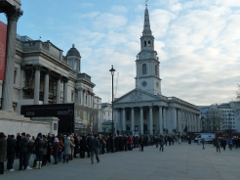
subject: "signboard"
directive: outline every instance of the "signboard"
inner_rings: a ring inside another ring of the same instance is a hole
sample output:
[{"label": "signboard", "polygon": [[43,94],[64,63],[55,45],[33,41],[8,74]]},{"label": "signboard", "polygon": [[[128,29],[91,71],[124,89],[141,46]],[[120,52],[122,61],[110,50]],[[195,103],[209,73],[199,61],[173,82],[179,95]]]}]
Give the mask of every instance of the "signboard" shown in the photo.
[{"label": "signboard", "polygon": [[7,25],[0,21],[0,80],[4,81],[5,68],[6,60],[6,49],[7,33]]}]

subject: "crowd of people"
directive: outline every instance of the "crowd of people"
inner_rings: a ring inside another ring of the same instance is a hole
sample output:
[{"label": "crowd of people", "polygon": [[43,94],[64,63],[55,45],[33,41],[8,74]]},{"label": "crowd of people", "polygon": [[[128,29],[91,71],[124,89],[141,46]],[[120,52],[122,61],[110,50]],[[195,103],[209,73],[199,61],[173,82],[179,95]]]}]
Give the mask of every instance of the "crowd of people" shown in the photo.
[{"label": "crowd of people", "polygon": [[[144,146],[153,145],[159,146],[159,151],[163,152],[166,145],[170,146],[175,144],[173,143],[178,141],[179,145],[183,140],[183,138],[169,135],[158,135],[160,136],[147,135],[133,136],[128,134],[120,135],[115,134],[103,135],[84,134],[80,136],[76,134],[62,135],[57,135],[51,134],[43,135],[42,133],[38,133],[36,137],[25,133],[17,133],[17,135],[10,135],[6,136],[2,131],[0,134],[0,174],[4,174],[4,162],[7,158],[7,165],[6,169],[11,172],[16,170],[12,167],[14,166],[14,161],[19,160],[19,165],[18,170],[29,170],[33,168],[40,169],[48,163],[52,163],[56,165],[60,162],[67,163],[75,158],[89,158],[93,164],[95,158],[97,163],[100,163],[99,154],[112,153],[120,151],[130,151],[134,148],[139,148],[140,151],[144,152]],[[220,152],[220,146],[225,150],[227,143],[231,150],[233,146],[240,147],[240,139],[233,139],[219,138],[214,142],[217,152]],[[30,160],[31,156],[34,160],[32,166],[30,164]],[[204,148],[204,138],[202,142]]]}]

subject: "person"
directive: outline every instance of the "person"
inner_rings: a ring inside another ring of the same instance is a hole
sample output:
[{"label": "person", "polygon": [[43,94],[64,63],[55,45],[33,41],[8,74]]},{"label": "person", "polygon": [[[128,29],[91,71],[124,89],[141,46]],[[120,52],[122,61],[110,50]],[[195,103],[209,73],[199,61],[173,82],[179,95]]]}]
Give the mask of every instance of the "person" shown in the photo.
[{"label": "person", "polygon": [[32,153],[34,153],[34,142],[31,138],[30,134],[25,135],[27,136],[28,143],[27,156],[27,168],[25,169],[31,170],[32,169],[29,165],[29,161]]},{"label": "person", "polygon": [[24,168],[24,170],[27,169],[28,163],[28,140],[26,136],[26,134],[24,131],[22,134],[21,132],[21,137],[22,135],[20,142],[20,160],[19,158],[20,163],[19,166],[19,170],[22,170],[22,165]]},{"label": "person", "polygon": [[58,164],[58,157],[60,145],[59,142],[59,140],[56,136],[54,139],[53,148],[53,152],[54,160],[55,160],[54,164]]},{"label": "person", "polygon": [[164,144],[165,144],[163,136],[160,136],[159,141],[160,149],[159,150],[163,152],[164,150]]},{"label": "person", "polygon": [[4,162],[6,157],[7,149],[7,142],[5,134],[2,132],[0,132],[0,174],[4,174]]},{"label": "person", "polygon": [[7,164],[7,170],[11,171],[9,172],[15,171],[15,169],[13,169],[13,165],[16,152],[16,148],[17,148],[16,142],[14,138],[15,138],[14,135],[10,135],[10,136],[7,140],[7,161],[8,159]]},{"label": "person", "polygon": [[71,137],[68,137],[64,139],[64,152],[63,159],[63,163],[65,163],[65,160],[68,164],[70,157],[71,159],[71,147],[74,147],[74,145],[71,141]]},{"label": "person", "polygon": [[40,169],[41,169],[42,165],[43,150],[47,147],[47,145],[43,139],[42,134],[43,133],[38,133],[38,135],[34,143],[36,154],[36,158],[37,168]]},{"label": "person", "polygon": [[73,160],[73,155],[75,146],[75,142],[73,136],[73,135],[68,136],[70,137],[71,144],[70,147],[71,151],[70,160]]},{"label": "person", "polygon": [[205,145],[204,147],[205,143],[205,140],[206,139],[202,138],[202,146],[203,144],[202,149],[205,149]]},{"label": "person", "polygon": [[74,158],[77,158],[77,153],[79,153],[80,154],[79,150],[80,152],[79,147],[79,142],[78,137],[76,132],[73,137],[75,146],[74,149]]},{"label": "person", "polygon": [[218,137],[216,140],[216,152],[221,152],[220,149],[220,141]]},{"label": "person", "polygon": [[233,142],[231,138],[229,136],[228,143],[230,150],[232,150]]},{"label": "person", "polygon": [[143,153],[144,149],[144,136],[142,134],[139,139],[140,147],[140,149]]},{"label": "person", "polygon": [[91,153],[91,162],[93,165],[94,161],[93,163],[93,159],[94,153],[98,164],[100,161],[98,154],[98,148],[100,145],[100,143],[98,139],[92,134],[93,135],[89,138],[88,145],[89,149]]}]

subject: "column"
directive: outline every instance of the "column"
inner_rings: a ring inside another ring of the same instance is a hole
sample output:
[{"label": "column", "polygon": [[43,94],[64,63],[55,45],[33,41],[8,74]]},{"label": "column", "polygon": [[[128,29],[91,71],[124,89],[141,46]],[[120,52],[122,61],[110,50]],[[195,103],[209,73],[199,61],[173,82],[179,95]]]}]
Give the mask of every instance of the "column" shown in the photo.
[{"label": "column", "polygon": [[68,80],[65,80],[64,85],[64,103],[67,103],[68,101]]},{"label": "column", "polygon": [[167,127],[166,113],[166,107],[164,107],[163,112],[163,117],[164,125],[164,129],[168,128]]},{"label": "column", "polygon": [[150,115],[149,119],[150,117],[149,121],[150,119],[149,123],[150,129],[149,127],[150,133],[151,136],[153,133],[153,116],[152,112],[153,114],[152,110],[152,106],[150,106],[149,109],[149,117]]},{"label": "column", "polygon": [[35,74],[34,89],[34,104],[39,104],[39,98],[40,84],[40,66],[36,66],[35,69]]},{"label": "column", "polygon": [[142,134],[144,134],[143,127],[143,107],[140,107],[140,127],[139,127],[141,135]]},{"label": "column", "polygon": [[131,110],[131,131],[134,132],[134,125],[135,127],[134,120],[134,107],[132,107]]},{"label": "column", "polygon": [[77,100],[78,104],[81,104],[81,89],[78,89],[77,93],[78,91],[78,102]]},{"label": "column", "polygon": [[18,18],[22,15],[22,11],[19,8],[11,7],[7,9],[7,12],[5,12],[7,19],[8,23],[7,32],[7,43],[6,62],[6,66],[5,77],[3,85],[3,90],[2,94],[4,98],[2,104],[2,110],[11,111],[13,111],[13,80],[14,70],[15,60],[16,44],[17,24]]},{"label": "column", "polygon": [[162,134],[163,133],[163,129],[162,124],[163,124],[162,119],[162,106],[159,106],[159,133]]},{"label": "column", "polygon": [[123,125],[122,130],[125,131],[126,129],[126,119],[125,108],[123,108],[122,111],[122,127]]},{"label": "column", "polygon": [[114,109],[113,114],[114,112],[114,128],[115,128],[114,132],[115,134],[118,128],[117,127],[118,118],[117,115],[117,109]]},{"label": "column", "polygon": [[[172,129],[176,129],[176,108],[172,108],[172,112],[173,116],[172,119],[173,117],[172,128]],[[171,129],[171,131],[172,131],[172,130]]]},{"label": "column", "polygon": [[45,76],[44,89],[44,104],[48,104],[49,96],[49,72],[46,72]]},{"label": "column", "polygon": [[60,77],[57,81],[57,92],[56,103],[59,104],[60,104],[60,91],[61,93],[60,88],[61,84],[61,80]]}]

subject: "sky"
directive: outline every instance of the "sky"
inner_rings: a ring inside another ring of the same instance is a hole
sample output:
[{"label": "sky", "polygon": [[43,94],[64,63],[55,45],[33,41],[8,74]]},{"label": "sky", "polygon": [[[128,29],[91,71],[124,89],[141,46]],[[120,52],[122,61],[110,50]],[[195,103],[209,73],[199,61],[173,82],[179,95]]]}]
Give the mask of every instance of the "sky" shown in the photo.
[{"label": "sky", "polygon": [[[240,83],[240,0],[148,0],[148,6],[151,29],[155,39],[155,50],[157,51],[160,63],[160,77],[162,80],[162,95],[169,97],[173,96],[196,105],[206,105],[226,103],[230,101],[236,100],[236,92]],[[81,71],[90,75],[92,82],[96,84],[94,91],[95,95],[101,97],[103,102],[111,102],[112,77],[109,71],[112,64],[116,70],[114,77],[114,96],[118,98],[122,96],[135,88],[135,84],[136,68],[135,64],[136,56],[140,51],[140,38],[142,34],[145,5],[145,0],[36,0],[32,1],[26,0],[21,0],[22,5],[23,15],[18,19],[17,33],[22,36],[26,35],[35,40],[41,39],[43,41],[50,40],[54,45],[63,50],[64,56],[74,43],[81,55]],[[0,21],[6,22],[6,17],[0,13]]]}]

